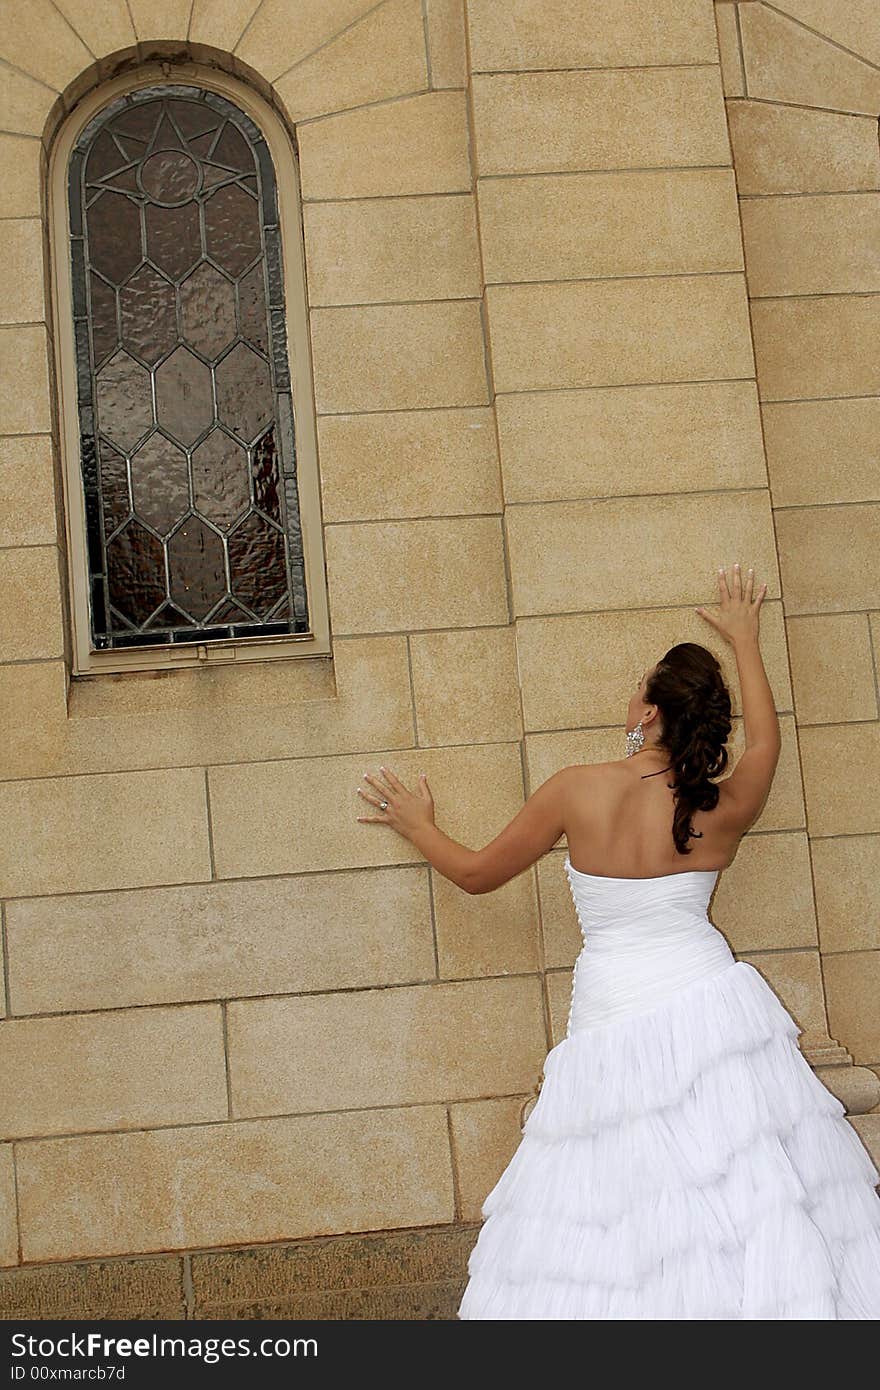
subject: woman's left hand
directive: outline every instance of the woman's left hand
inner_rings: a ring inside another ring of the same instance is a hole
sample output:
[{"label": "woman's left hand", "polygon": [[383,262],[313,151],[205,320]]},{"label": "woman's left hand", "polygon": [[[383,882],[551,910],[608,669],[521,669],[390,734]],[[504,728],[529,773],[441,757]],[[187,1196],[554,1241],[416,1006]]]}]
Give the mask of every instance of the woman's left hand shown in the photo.
[{"label": "woman's left hand", "polygon": [[425,773],[420,774],[419,791],[413,794],[388,768],[380,767],[379,771],[382,776],[375,777],[364,771],[363,777],[379,794],[374,796],[358,787],[358,794],[379,809],[382,800],[387,801],[387,808],[376,815],[356,817],[359,822],[386,824],[408,839],[420,824],[434,824],[434,804]]}]

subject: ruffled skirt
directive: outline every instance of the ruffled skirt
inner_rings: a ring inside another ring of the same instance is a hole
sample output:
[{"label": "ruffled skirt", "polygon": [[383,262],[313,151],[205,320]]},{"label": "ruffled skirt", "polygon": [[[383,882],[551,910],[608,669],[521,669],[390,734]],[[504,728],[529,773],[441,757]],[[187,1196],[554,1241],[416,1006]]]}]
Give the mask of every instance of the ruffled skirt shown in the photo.
[{"label": "ruffled skirt", "polygon": [[740,960],[643,1013],[576,1031],[551,1049],[544,1062],[544,1080],[513,1157],[482,1205],[483,1222],[468,1262],[468,1282],[457,1313],[459,1319],[878,1319],[880,1312],[880,1175],[838,1100],[819,1080],[797,1046],[799,1027],[755,968]]}]

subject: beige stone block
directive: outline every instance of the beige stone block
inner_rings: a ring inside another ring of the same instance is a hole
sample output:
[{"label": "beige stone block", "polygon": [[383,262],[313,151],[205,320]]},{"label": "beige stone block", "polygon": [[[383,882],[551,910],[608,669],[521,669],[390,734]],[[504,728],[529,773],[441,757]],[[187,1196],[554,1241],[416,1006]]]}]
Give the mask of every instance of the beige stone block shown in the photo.
[{"label": "beige stone block", "polygon": [[98,1130],[125,1129],[224,1119],[228,1118],[222,1008],[216,1003],[170,1008],[117,1010],[60,1017],[6,1020],[0,1027],[6,1066],[0,1081],[0,1125],[4,1139]]},{"label": "beige stone block", "polygon": [[538,938],[538,910],[533,875],[527,871],[517,875],[492,893],[469,895],[439,873],[432,873],[432,889],[436,927],[439,973],[442,978],[455,979],[530,973],[541,969]]},{"label": "beige stone block", "polygon": [[880,159],[874,118],[752,101],[729,102],[727,109],[739,195],[859,190],[880,188]]},{"label": "beige stone block", "polygon": [[0,58],[58,91],[62,89],[94,61],[92,55],[53,3],[48,0],[30,0],[27,4],[13,5],[6,10],[0,42]]},{"label": "beige stone block", "polygon": [[734,861],[720,875],[711,908],[711,920],[724,935],[734,952],[811,948],[818,946],[815,904],[813,898],[809,843],[805,832],[780,833],[747,833],[740,842]]},{"label": "beige stone block", "polygon": [[740,15],[747,88],[751,97],[877,116],[880,107],[880,72],[857,57],[762,4],[748,4],[740,6]]},{"label": "beige stone block", "polygon": [[41,321],[45,315],[44,294],[42,224],[39,218],[5,218],[0,221],[0,322],[11,324]]},{"label": "beige stone block", "polygon": [[18,1172],[24,1260],[81,1258],[204,1246],[253,1243],[344,1231],[398,1228],[454,1220],[454,1203],[446,1108],[440,1105],[279,1118],[47,1140],[21,1145]]},{"label": "beige stone block", "polygon": [[361,524],[341,524],[326,528],[325,540],[333,628],[338,633],[504,624],[509,620],[502,537],[498,518],[489,516]]},{"label": "beige stone block", "polygon": [[545,977],[549,1005],[551,1028],[551,1046],[555,1046],[566,1035],[573,988],[573,974],[571,970],[549,971]]},{"label": "beige stone block", "polygon": [[490,286],[486,290],[496,391],[500,392],[637,383],[655,383],[755,376],[744,278],[740,273]]},{"label": "beige stone block", "polygon": [[480,1221],[482,1203],[500,1178],[517,1148],[521,1138],[520,1112],[526,1097],[480,1100],[450,1106],[453,1156],[456,1169],[461,1220]]},{"label": "beige stone block", "polygon": [[735,182],[732,169],[653,170],[480,179],[478,189],[486,282],[497,282],[738,270],[743,264]]},{"label": "beige stone block", "polygon": [[802,1049],[815,1045],[827,1036],[827,1030],[820,958],[817,950],[777,951],[743,955],[761,974],[802,1029],[799,1045]]},{"label": "beige stone block", "polygon": [[792,197],[765,197],[743,201],[741,208],[750,296],[800,295],[875,291],[880,289],[880,236],[876,233],[880,209],[880,191]]},{"label": "beige stone block", "polygon": [[353,200],[305,205],[303,209],[310,304],[325,305],[478,297],[482,293],[474,200],[469,194],[395,199]]},{"label": "beige stone block", "polygon": [[51,439],[49,435],[0,438],[0,546],[46,546],[56,541],[55,487]]},{"label": "beige stone block", "polygon": [[577,498],[767,486],[756,385],[753,381],[709,381],[520,393],[498,396],[496,407],[506,503],[561,500]]},{"label": "beige stone block", "polygon": [[[560,767],[622,759],[625,755],[624,719],[622,714],[616,728],[588,729],[527,736],[526,743],[530,787],[535,788]],[[789,715],[780,715],[781,749],[778,766],[763,810],[749,832],[799,830],[804,828],[805,821],[803,793],[798,755],[798,739],[794,719]],[[745,747],[741,717],[734,716],[732,731],[727,744],[729,759],[727,776],[733,771]]]},{"label": "beige stone block", "polygon": [[211,877],[205,802],[205,773],[200,767],[165,770],[14,781],[0,784],[0,814],[6,830],[0,845],[0,894],[7,897],[131,887],[158,883],[202,881]]},{"label": "beige stone block", "polygon": [[[317,417],[324,523],[501,511],[502,503],[494,418],[491,407],[383,412]],[[364,461],[369,460],[370,487],[364,488]]]},{"label": "beige stone block", "polygon": [[714,6],[723,87],[726,98],[744,96],[745,90],[742,56],[735,4],[717,2]]},{"label": "beige stone block", "polygon": [[780,567],[784,586],[786,613],[791,616],[801,613],[837,612],[880,607],[880,572],[876,563],[880,538],[880,502],[848,505],[784,508],[775,513]]},{"label": "beige stone block", "polygon": [[10,1001],[15,1014],[101,1009],[279,993],[354,989],[436,978],[428,873],[423,867],[406,867],[137,890],[9,900],[6,909]]},{"label": "beige stone block", "polygon": [[872,722],[801,728],[800,733],[800,749],[810,837],[880,833],[880,725]]},{"label": "beige stone block", "polygon": [[[174,672],[174,679],[157,680],[149,675],[73,684],[66,701],[63,664],[44,663],[0,669],[0,708],[8,713],[8,721],[0,720],[0,750],[8,776],[38,776],[131,769],[201,765],[216,761],[218,747],[231,762],[316,755],[411,744],[413,736],[411,689],[406,637],[382,635],[335,640],[332,660],[282,661]],[[28,722],[16,712],[38,709],[42,718]]]},{"label": "beige stone block", "polygon": [[587,765],[598,762],[624,758],[623,716],[621,715],[618,728],[566,730],[558,732],[528,734],[525,739],[525,748],[529,791],[533,791],[559,769],[571,765]]},{"label": "beige stone block", "polygon": [[[690,640],[708,648],[718,660],[736,710],[740,699],[735,652],[694,608],[659,607],[626,612],[614,611],[519,619],[517,626],[517,650],[522,692],[524,725],[528,731],[606,726],[624,723],[629,698],[639,684],[642,673],[674,645]],[[791,710],[792,699],[781,601],[765,599],[761,612],[761,649],[777,709]]]},{"label": "beige stone block", "polygon": [[0,434],[48,433],[51,427],[51,416],[48,375],[46,329],[43,324],[0,328]]},{"label": "beige stone block", "polygon": [[[68,21],[71,27],[96,58],[131,46],[137,41],[130,13],[137,13],[137,0],[130,11],[128,6],[118,0],[54,0],[55,6]],[[182,30],[178,27],[161,30],[163,37],[183,37],[187,34],[185,20]],[[170,19],[181,19],[185,5],[171,6]],[[157,6],[160,11],[169,9],[168,3]],[[160,31],[156,30],[151,36],[158,37]]]},{"label": "beige stone block", "polygon": [[464,0],[426,0],[425,13],[431,88],[466,87],[468,78],[468,71],[465,35]]},{"label": "beige stone block", "polygon": [[830,615],[790,617],[786,624],[797,715],[800,726],[878,718],[878,708],[874,680],[869,621],[865,614],[842,613]]},{"label": "beige stone block", "polygon": [[9,137],[4,137],[0,149],[11,149],[11,137],[15,135],[42,136],[49,112],[56,97],[56,91],[24,73],[3,65],[0,69],[0,129],[9,133]]},{"label": "beige stone block", "polygon": [[59,656],[62,652],[63,636],[60,601],[57,550],[51,545],[26,545],[21,547],[0,550],[0,641],[0,659],[7,661]]},{"label": "beige stone block", "polygon": [[776,508],[811,504],[878,500],[877,465],[877,440],[880,433],[880,397],[782,402],[766,402],[762,409],[768,468]]},{"label": "beige stone block", "polygon": [[[3,1143],[0,1147],[0,1266],[11,1266],[18,1263],[18,1235],[15,1188],[13,1145]],[[9,1306],[4,1297],[4,1307]]]},{"label": "beige stone block", "polygon": [[187,1317],[187,1303],[183,1283],[183,1259],[172,1254],[154,1257],[78,1263],[65,1261],[19,1267],[0,1278],[0,1292],[6,1317],[20,1319],[96,1320],[100,1319],[183,1320]]},{"label": "beige stone block", "polygon": [[473,71],[503,70],[649,67],[653,64],[717,63],[718,53],[711,8],[700,0],[655,0],[649,9],[635,0],[593,0],[587,7],[564,0],[508,0],[503,6],[495,0],[466,0]]},{"label": "beige stone block", "polygon": [[191,0],[127,0],[130,9],[138,40],[162,38],[184,39],[186,37],[192,5]]},{"label": "beige stone block", "polygon": [[[781,752],[773,781],[763,810],[749,832],[760,832],[803,829],[806,823],[804,794],[799,756],[799,730],[793,715],[780,713]],[[736,714],[729,743],[729,768],[731,773],[745,750],[744,726],[741,715]],[[739,699],[734,707],[739,710]]]},{"label": "beige stone block", "polygon": [[[718,603],[717,569],[720,563],[730,567],[737,557],[744,566],[753,565],[759,581],[768,583],[767,600],[780,596],[769,501],[766,490],[610,499],[514,506],[506,512],[514,609],[516,616],[632,608]],[[706,619],[699,618],[706,638],[715,632]],[[572,563],[577,556],[589,556],[589,564]]]},{"label": "beige stone block", "polygon": [[848,951],[875,951],[880,949],[880,918],[876,910],[876,886],[880,878],[880,834],[862,836],[817,838],[811,844],[820,944],[823,954]]},{"label": "beige stone block", "polygon": [[260,5],[262,0],[193,0],[190,24],[190,37],[193,42],[208,44],[233,52],[238,42]]},{"label": "beige stone block", "polygon": [[[384,755],[374,750],[368,759],[363,754],[221,766],[208,769],[216,877],[253,877],[263,874],[374,865],[425,862],[417,849],[386,824],[356,821],[359,814],[373,814],[371,804],[356,794],[365,770],[375,777],[381,764],[389,768],[411,791],[417,789],[419,770],[425,770],[434,797],[436,817],[448,836],[477,849],[501,831],[522,805],[522,774],[518,745],[495,744],[441,749],[396,749]],[[461,787],[468,786],[468,796],[461,796]]]},{"label": "beige stone block", "polygon": [[873,0],[847,0],[847,4],[842,6],[835,0],[780,0],[775,6],[806,26],[833,40],[835,44],[847,49],[880,66],[880,12]]},{"label": "beige stone block", "polygon": [[[8,217],[24,218],[39,217],[41,212],[41,158],[42,148],[39,140],[28,136],[0,132],[0,177],[2,181],[4,200],[4,215]],[[3,432],[13,432],[15,426],[4,423],[2,427]],[[0,408],[14,403],[5,401],[0,395]],[[2,388],[4,397],[8,389],[3,379]],[[28,351],[27,343],[21,350]],[[5,335],[0,335],[1,342]]]},{"label": "beige stone block", "polygon": [[227,1039],[233,1116],[238,1117],[419,1104],[528,1091],[545,1050],[540,980],[536,975],[293,997],[233,1001],[228,1005]]},{"label": "beige stone block", "polygon": [[763,400],[813,398],[827,396],[866,396],[880,394],[880,357],[874,349],[880,333],[880,294],[848,294],[752,302],[751,311],[759,390]]},{"label": "beige stone block", "polygon": [[427,57],[421,0],[388,0],[385,4],[375,6],[359,21],[290,69],[274,84],[291,121],[298,121],[375,101],[385,100],[423,90],[428,84]]},{"label": "beige stone block", "polygon": [[66,660],[61,655],[53,660],[18,661],[0,665],[0,762],[8,779],[57,773],[64,768],[66,761],[67,706],[66,689],[68,676]]},{"label": "beige stone block", "polygon": [[527,173],[635,167],[731,164],[719,68],[712,66],[625,70],[536,72],[475,76],[472,83],[478,175]]},{"label": "beige stone block", "polygon": [[412,674],[419,744],[425,746],[455,743],[514,741],[522,734],[515,635],[511,626],[414,634],[410,640]]},{"label": "beige stone block", "polygon": [[297,130],[303,199],[348,198],[471,191],[465,94],[462,90],[421,94],[300,124]]},{"label": "beige stone block", "polygon": [[310,314],[317,410],[326,413],[485,405],[489,401],[479,300],[313,308]]},{"label": "beige stone block", "polygon": [[567,849],[551,850],[537,862],[537,869],[540,897],[542,932],[546,968],[551,969],[567,967],[570,971],[584,943],[578,922],[564,864]]},{"label": "beige stone block", "polygon": [[236,56],[259,71],[267,80],[272,81],[361,18],[370,6],[367,0],[299,0],[295,12],[291,11],[289,0],[263,0],[236,47]]},{"label": "beige stone block", "polygon": [[880,994],[880,949],[826,955],[822,958],[831,1034],[852,1054],[856,1064],[880,1062],[880,1014],[876,1005]]}]

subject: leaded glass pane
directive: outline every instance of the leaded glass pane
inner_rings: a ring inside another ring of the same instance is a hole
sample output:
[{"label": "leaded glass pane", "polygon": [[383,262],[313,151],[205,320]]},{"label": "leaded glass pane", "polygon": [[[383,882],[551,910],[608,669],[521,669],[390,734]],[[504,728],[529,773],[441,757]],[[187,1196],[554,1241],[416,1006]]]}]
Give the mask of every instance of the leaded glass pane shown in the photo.
[{"label": "leaded glass pane", "polygon": [[196,87],[162,84],[120,97],[91,120],[78,139],[69,163],[71,254],[82,472],[85,495],[93,646],[105,648],[279,635],[308,630],[302,539],[296,485],[296,456],[274,168],[268,147],[257,126],[229,99]]}]

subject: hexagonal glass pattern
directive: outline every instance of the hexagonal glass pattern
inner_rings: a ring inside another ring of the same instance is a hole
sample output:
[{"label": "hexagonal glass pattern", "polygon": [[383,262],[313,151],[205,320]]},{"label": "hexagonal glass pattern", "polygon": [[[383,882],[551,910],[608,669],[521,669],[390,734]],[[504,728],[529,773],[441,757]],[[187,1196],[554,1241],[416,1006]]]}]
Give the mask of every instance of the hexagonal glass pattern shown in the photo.
[{"label": "hexagonal glass pattern", "polygon": [[246,450],[221,429],[215,428],[192,453],[192,472],[194,504],[199,513],[211,520],[219,527],[226,528],[249,508],[251,499],[248,484]]},{"label": "hexagonal glass pattern", "polygon": [[239,342],[223,358],[216,370],[217,409],[219,418],[243,443],[252,443],[268,421],[272,413],[271,386],[268,364],[252,347]]},{"label": "hexagonal glass pattern", "polygon": [[174,439],[186,445],[194,445],[204,434],[212,423],[214,412],[210,367],[185,346],[180,345],[156,368],[155,377],[157,422],[171,434]]},{"label": "hexagonal glass pattern", "polygon": [[173,284],[148,263],[143,263],[119,290],[119,311],[122,340],[129,351],[150,365],[156,363],[174,347],[177,341],[176,293]]},{"label": "hexagonal glass pattern", "polygon": [[189,495],[186,453],[157,429],[131,458],[131,483],[134,511],[163,537],[189,507]]},{"label": "hexagonal glass pattern", "polygon": [[294,413],[285,326],[282,256],[274,167],[268,147],[257,125],[230,100],[206,89],[168,82],[126,94],[104,107],[83,130],[69,158],[68,197],[81,456],[90,574],[92,645],[98,649],[257,638],[309,630],[296,475]]}]

